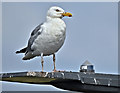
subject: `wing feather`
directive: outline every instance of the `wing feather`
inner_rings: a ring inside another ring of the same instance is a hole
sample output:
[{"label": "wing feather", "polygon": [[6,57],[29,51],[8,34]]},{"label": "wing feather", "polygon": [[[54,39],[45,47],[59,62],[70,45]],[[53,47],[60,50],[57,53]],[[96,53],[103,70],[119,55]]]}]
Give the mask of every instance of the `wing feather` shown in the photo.
[{"label": "wing feather", "polygon": [[28,42],[28,47],[27,45],[26,53],[30,52],[28,51],[33,51],[31,48],[32,45],[34,41],[42,32],[43,31],[41,25],[43,25],[43,23],[39,25],[32,31],[31,36]]},{"label": "wing feather", "polygon": [[23,53],[27,54],[29,51],[33,51],[31,48],[32,45],[35,39],[41,34],[43,30],[41,26],[42,25],[44,24],[42,23],[36,27],[32,32],[30,38],[28,42],[28,46],[18,51],[15,52],[18,53]]}]

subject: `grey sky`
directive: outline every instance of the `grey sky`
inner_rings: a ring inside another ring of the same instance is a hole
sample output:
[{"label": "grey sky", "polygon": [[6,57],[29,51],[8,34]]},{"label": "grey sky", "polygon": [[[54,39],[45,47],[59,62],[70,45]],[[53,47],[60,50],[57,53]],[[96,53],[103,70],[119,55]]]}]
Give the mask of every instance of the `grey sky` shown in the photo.
[{"label": "grey sky", "polygon": [[[15,51],[20,49],[26,46],[32,30],[39,24],[45,21],[46,13],[50,6],[58,6],[62,7],[65,11],[70,12],[74,15],[72,18],[64,18],[62,19],[66,22],[67,28],[67,37],[65,43],[61,49],[58,52],[56,57],[57,57],[56,65],[58,70],[66,70],[79,71],[80,65],[86,60],[90,61],[91,63],[95,65],[95,68],[96,72],[107,73],[118,73],[118,24],[117,3],[105,3],[85,2],[87,3],[81,2],[71,3],[67,2],[61,3],[45,3],[41,2],[33,3],[27,3],[23,2],[25,3],[3,3],[2,9],[2,23],[3,27],[2,36],[2,57],[2,71],[5,72],[26,71],[41,71],[41,68],[40,57],[38,57],[28,61],[22,61],[22,57],[25,55],[17,55],[16,56]],[[44,57],[45,62],[44,63],[44,70],[47,71],[52,71],[53,69],[53,65],[52,58],[51,56],[49,57]],[[10,82],[9,84],[3,83],[3,90],[10,90],[9,86]],[[27,90],[28,89],[32,86],[34,87],[34,85],[29,86],[29,84],[26,88],[22,88],[23,90]],[[21,83],[21,87],[17,88],[11,88],[14,90],[18,89],[19,91],[22,86],[23,86]],[[39,86],[34,90],[40,90],[46,88],[39,88]],[[51,89],[56,90],[55,88],[51,87],[50,86]]]}]

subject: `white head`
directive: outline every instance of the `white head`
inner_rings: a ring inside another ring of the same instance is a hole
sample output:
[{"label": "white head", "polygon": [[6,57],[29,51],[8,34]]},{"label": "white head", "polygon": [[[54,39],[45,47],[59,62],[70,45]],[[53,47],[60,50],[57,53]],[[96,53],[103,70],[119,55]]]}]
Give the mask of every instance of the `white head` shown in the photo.
[{"label": "white head", "polygon": [[65,16],[67,16],[71,17],[73,15],[71,13],[65,12],[62,8],[55,6],[52,7],[48,10],[47,15],[48,17],[57,18],[61,18]]}]

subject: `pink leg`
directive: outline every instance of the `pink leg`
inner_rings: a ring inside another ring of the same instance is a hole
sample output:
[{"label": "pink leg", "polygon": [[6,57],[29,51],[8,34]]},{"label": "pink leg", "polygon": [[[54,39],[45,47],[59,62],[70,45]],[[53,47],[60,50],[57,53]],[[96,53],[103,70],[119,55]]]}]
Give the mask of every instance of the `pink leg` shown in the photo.
[{"label": "pink leg", "polygon": [[43,71],[43,64],[44,62],[43,57],[43,53],[41,53],[41,59],[42,69],[42,73]]},{"label": "pink leg", "polygon": [[55,60],[55,54],[53,54],[53,59],[54,67],[53,71],[56,72]]}]

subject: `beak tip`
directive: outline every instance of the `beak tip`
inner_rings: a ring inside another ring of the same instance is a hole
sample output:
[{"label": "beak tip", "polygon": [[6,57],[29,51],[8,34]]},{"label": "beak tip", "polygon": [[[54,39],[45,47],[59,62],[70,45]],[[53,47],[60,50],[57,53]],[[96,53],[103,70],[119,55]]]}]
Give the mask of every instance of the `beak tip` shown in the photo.
[{"label": "beak tip", "polygon": [[69,17],[72,17],[72,15],[69,15]]}]

